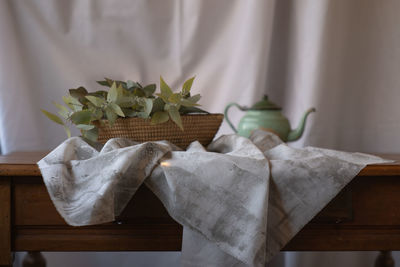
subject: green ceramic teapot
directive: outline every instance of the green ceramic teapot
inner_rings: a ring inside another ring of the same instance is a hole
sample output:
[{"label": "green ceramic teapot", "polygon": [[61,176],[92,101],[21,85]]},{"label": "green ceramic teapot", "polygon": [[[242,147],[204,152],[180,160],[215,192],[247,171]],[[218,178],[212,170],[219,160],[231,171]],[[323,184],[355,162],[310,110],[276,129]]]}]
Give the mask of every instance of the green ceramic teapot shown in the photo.
[{"label": "green ceramic teapot", "polygon": [[[257,129],[261,129],[275,133],[285,142],[298,140],[303,134],[307,117],[311,112],[315,112],[315,108],[308,109],[303,116],[299,125],[296,129],[292,130],[291,129],[288,119],[282,115],[280,107],[269,101],[267,96],[265,95],[263,99],[255,104],[250,108],[241,106],[236,103],[231,103],[226,106],[224,113],[227,122],[233,130],[235,132],[244,137],[249,137],[252,131]],[[240,121],[237,130],[228,118],[228,111],[233,105],[243,111],[247,111],[244,117]]]}]

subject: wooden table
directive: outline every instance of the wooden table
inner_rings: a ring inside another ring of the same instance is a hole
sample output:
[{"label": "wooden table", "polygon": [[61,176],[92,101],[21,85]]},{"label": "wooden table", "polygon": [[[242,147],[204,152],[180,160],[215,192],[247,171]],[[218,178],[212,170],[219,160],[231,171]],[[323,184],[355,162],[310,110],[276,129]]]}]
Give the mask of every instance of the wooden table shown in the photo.
[{"label": "wooden table", "polygon": [[[29,251],[28,257],[33,258],[33,265],[25,266],[44,266],[40,259],[40,251],[176,251],[181,249],[182,227],[171,219],[159,200],[144,186],[139,189],[123,213],[114,223],[85,227],[71,227],[66,224],[57,212],[49,197],[36,163],[45,153],[16,153],[9,156],[0,156],[0,266],[8,266],[12,264],[12,251]],[[400,163],[367,166],[335,199],[296,235],[283,250],[290,251],[385,251],[380,255],[382,263],[377,262],[375,266],[392,266],[384,261],[390,261],[390,250],[400,250]],[[400,155],[385,157],[400,160]]]}]

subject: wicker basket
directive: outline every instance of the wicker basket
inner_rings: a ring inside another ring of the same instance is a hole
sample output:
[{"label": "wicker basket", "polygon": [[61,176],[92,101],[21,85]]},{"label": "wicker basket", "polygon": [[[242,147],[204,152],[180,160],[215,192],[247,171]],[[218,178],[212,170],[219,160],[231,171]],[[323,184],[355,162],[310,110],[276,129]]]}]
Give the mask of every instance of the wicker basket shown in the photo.
[{"label": "wicker basket", "polygon": [[140,118],[118,118],[112,127],[109,127],[107,120],[103,126],[98,125],[99,131],[98,142],[103,143],[112,138],[119,137],[127,138],[139,142],[166,140],[174,144],[183,149],[186,149],[191,142],[198,140],[202,145],[207,146],[212,141],[222,122],[223,118],[223,114],[195,114],[191,115],[181,115],[184,132],[173,122],[170,120],[161,124],[152,125],[149,120],[145,120]]}]

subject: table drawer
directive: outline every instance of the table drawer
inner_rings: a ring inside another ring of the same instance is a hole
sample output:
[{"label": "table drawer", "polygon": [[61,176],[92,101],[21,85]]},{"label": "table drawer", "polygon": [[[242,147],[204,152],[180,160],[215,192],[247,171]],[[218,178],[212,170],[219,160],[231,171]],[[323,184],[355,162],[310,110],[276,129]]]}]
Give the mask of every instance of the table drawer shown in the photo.
[{"label": "table drawer", "polygon": [[337,225],[354,227],[359,226],[365,226],[400,227],[400,197],[400,177],[391,176],[385,177],[374,177],[357,177],[339,193],[337,197],[330,202],[311,222],[311,224],[317,224],[332,223]]},{"label": "table drawer", "polygon": [[[13,201],[14,225],[18,226],[53,225],[66,225],[65,221],[61,217],[56,210],[43,183],[18,183],[13,185]],[[162,204],[154,194],[146,187],[142,186],[138,190],[121,215],[116,219],[119,224],[124,224],[139,223],[155,221],[165,223],[174,222],[170,217]]]}]

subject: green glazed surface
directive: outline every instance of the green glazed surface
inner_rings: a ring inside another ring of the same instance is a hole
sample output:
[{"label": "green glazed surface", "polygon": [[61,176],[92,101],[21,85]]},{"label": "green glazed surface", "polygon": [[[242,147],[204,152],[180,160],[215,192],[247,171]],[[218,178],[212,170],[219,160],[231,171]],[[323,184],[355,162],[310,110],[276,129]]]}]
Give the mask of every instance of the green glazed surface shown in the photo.
[{"label": "green glazed surface", "polygon": [[254,110],[250,110],[246,112],[246,114],[240,121],[238,127],[238,134],[245,137],[249,137],[252,131],[256,129],[262,129],[274,132],[275,133],[280,136],[280,138],[285,142],[290,131],[290,125],[288,120],[283,116],[279,110],[263,111]]}]

